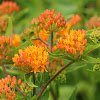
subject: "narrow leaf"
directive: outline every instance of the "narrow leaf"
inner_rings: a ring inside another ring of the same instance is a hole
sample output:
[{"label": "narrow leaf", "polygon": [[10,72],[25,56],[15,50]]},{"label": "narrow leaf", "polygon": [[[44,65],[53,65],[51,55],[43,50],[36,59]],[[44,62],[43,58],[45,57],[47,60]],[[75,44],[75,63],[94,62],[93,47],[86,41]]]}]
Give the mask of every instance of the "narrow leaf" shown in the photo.
[{"label": "narrow leaf", "polygon": [[82,60],[88,63],[100,63],[100,59],[98,58],[94,58],[90,56],[84,56],[83,55]]},{"label": "narrow leaf", "polygon": [[25,80],[29,86],[33,87],[37,87],[39,86],[34,85],[31,80],[32,76],[32,74],[30,73],[26,74],[25,73],[24,79],[25,77]]},{"label": "narrow leaf", "polygon": [[98,45],[88,45],[85,50],[84,52],[84,56],[85,55],[94,50],[100,47],[100,44],[96,44]]},{"label": "narrow leaf", "polygon": [[37,96],[35,95],[29,100],[37,100]]},{"label": "narrow leaf", "polygon": [[18,47],[12,50],[11,53],[7,54],[10,55],[13,53],[14,53],[24,46],[26,46],[28,44],[33,44],[29,41],[31,40],[29,40],[25,42]]},{"label": "narrow leaf", "polygon": [[73,91],[71,96],[69,100],[76,100],[76,93],[77,95],[76,87]]},{"label": "narrow leaf", "polygon": [[66,69],[66,73],[68,73],[74,71],[78,69],[86,66],[88,64],[84,64],[76,65],[74,64],[72,65]]},{"label": "narrow leaf", "polygon": [[9,17],[8,21],[8,25],[7,30],[5,34],[6,37],[11,36],[12,36],[13,32],[11,31],[13,31],[13,27],[11,18]]}]

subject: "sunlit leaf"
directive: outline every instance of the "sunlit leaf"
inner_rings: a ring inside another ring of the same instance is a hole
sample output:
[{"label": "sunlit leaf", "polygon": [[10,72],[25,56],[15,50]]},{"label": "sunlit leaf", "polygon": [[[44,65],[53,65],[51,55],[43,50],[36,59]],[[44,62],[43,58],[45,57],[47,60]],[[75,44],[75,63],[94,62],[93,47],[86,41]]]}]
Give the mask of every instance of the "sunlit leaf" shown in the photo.
[{"label": "sunlit leaf", "polygon": [[29,100],[37,100],[37,96],[35,95]]},{"label": "sunlit leaf", "polygon": [[11,36],[12,36],[13,32],[13,31],[12,18],[11,20],[10,16],[8,20],[8,25],[7,30],[5,34],[6,37]]},{"label": "sunlit leaf", "polygon": [[25,80],[29,86],[34,87],[39,87],[37,86],[36,85],[32,83],[31,79],[33,75],[30,73],[26,74],[25,73],[24,79],[25,77]]},{"label": "sunlit leaf", "polygon": [[87,63],[100,63],[100,59],[98,58],[94,58],[90,56],[83,56],[82,59],[84,61]]}]

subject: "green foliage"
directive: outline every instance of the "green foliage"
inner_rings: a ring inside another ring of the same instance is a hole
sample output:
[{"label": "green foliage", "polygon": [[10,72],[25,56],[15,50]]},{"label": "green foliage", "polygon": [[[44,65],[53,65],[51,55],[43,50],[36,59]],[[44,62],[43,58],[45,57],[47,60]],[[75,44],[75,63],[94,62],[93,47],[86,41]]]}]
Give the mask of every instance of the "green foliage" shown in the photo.
[{"label": "green foliage", "polygon": [[66,68],[66,73],[68,73],[79,69],[80,68],[84,67],[88,64],[77,63],[79,64],[76,63],[74,65],[73,63],[70,67]]},{"label": "green foliage", "polygon": [[37,100],[37,96],[35,95],[29,100]]},{"label": "green foliage", "polygon": [[100,47],[100,44],[93,45],[89,44],[88,46],[87,44],[85,51],[84,50],[84,55],[86,55],[96,49]]},{"label": "green foliage", "polygon": [[30,74],[25,74],[24,79],[25,77],[25,80],[29,86],[34,87],[39,87],[32,83],[32,80],[31,80],[33,76],[32,73],[28,73]]},{"label": "green foliage", "polygon": [[12,20],[10,16],[8,19],[8,25],[5,35],[6,37],[11,36],[12,36],[13,33],[13,29]]},{"label": "green foliage", "polygon": [[93,64],[97,63],[100,63],[100,59],[98,57],[97,59],[90,56],[82,56],[82,60],[86,62],[87,63],[95,63]]},{"label": "green foliage", "polygon": [[76,87],[73,91],[73,92],[69,100],[76,100],[76,96],[77,92],[76,89],[77,89]]}]

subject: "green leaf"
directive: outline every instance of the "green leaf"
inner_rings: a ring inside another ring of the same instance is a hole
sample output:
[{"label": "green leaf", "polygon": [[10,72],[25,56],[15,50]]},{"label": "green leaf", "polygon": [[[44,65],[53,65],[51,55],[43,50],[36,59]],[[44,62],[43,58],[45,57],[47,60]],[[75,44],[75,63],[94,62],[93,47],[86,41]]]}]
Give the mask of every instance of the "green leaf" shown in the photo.
[{"label": "green leaf", "polygon": [[37,96],[35,95],[29,100],[37,100]]},{"label": "green leaf", "polygon": [[100,44],[96,44],[98,45],[88,45],[85,50],[84,53],[84,55],[86,55],[90,52],[100,47]]},{"label": "green leaf", "polygon": [[29,8],[26,8],[20,11],[20,12],[16,14],[16,18],[14,13],[13,17],[12,15],[14,21],[18,22],[22,17],[23,19],[23,15],[24,17],[26,13],[27,14],[29,10]]},{"label": "green leaf", "polygon": [[29,41],[31,40],[29,40],[25,42],[18,47],[12,50],[11,53],[7,54],[10,55],[13,53],[14,53],[24,46],[27,46],[27,43],[29,45],[33,43]]},{"label": "green leaf", "polygon": [[9,17],[8,21],[8,25],[7,30],[5,34],[6,37],[11,36],[12,36],[13,32],[11,31],[13,31],[13,27],[11,18]]},{"label": "green leaf", "polygon": [[68,73],[74,71],[78,69],[86,66],[88,64],[84,64],[80,63],[79,64],[75,63],[74,64],[67,68],[66,69],[66,73]]},{"label": "green leaf", "polygon": [[50,33],[47,41],[48,44],[50,44],[51,39],[51,35]]},{"label": "green leaf", "polygon": [[86,62],[87,63],[100,63],[100,59],[98,58],[94,58],[90,56],[82,56],[82,60]]},{"label": "green leaf", "polygon": [[77,95],[76,87],[73,91],[71,96],[69,100],[76,100],[76,93]]},{"label": "green leaf", "polygon": [[44,84],[47,83],[48,80],[50,79],[49,74],[48,72],[44,71],[43,74],[43,82]]},{"label": "green leaf", "polygon": [[43,93],[40,99],[41,100],[48,100],[49,96],[49,88],[47,87]]},{"label": "green leaf", "polygon": [[33,76],[32,73],[27,73],[29,74],[25,74],[24,79],[25,77],[25,80],[29,86],[34,87],[39,87],[35,85],[34,85],[31,80],[32,76]]},{"label": "green leaf", "polygon": [[68,57],[61,53],[61,52],[58,48],[54,53],[50,53],[47,49],[48,48],[45,48],[48,53],[50,56],[50,57],[57,58],[69,59],[69,57]]},{"label": "green leaf", "polygon": [[68,15],[64,18],[67,20],[68,20],[74,15],[72,14]]},{"label": "green leaf", "polygon": [[57,41],[58,42],[58,39],[53,42],[53,46],[56,45]]}]

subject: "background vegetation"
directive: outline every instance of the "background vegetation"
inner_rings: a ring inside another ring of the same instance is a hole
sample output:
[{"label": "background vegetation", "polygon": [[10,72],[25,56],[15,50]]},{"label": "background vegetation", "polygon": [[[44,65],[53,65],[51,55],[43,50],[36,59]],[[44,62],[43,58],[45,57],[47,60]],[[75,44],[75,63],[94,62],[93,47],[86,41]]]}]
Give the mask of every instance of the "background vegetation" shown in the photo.
[{"label": "background vegetation", "polygon": [[[41,13],[47,9],[51,9],[49,10],[55,9],[56,13],[61,12],[65,19],[68,19],[68,17],[78,13],[82,18],[82,20],[80,24],[77,26],[72,28],[76,29],[78,28],[87,30],[86,29],[85,24],[89,19],[92,16],[96,16],[96,17],[100,15],[100,0],[13,0],[11,1],[16,1],[21,8],[21,10],[16,16],[12,16],[13,20],[14,20],[13,25],[14,25],[15,33],[20,34],[23,32],[26,27],[30,26],[30,21],[31,21],[33,17],[38,17]],[[77,68],[71,72],[66,73],[66,81],[62,82],[58,81],[58,84],[60,84],[60,88],[58,89],[54,82],[52,82],[54,90],[56,94],[59,98],[59,100],[69,100],[70,96],[72,95],[75,90],[76,92],[76,100],[100,100],[100,72],[93,72],[91,71],[93,66],[92,64],[85,64],[84,66],[80,66],[81,65],[79,64],[74,64],[73,66]],[[15,68],[11,70],[8,66],[7,72],[8,70],[8,73],[22,79],[23,81],[24,75],[24,74]],[[97,57],[99,57],[100,55],[100,49],[96,49],[95,52],[97,53],[92,53],[92,56]],[[5,77],[5,75],[3,72],[1,66],[0,69],[0,79],[3,77]],[[51,93],[49,94],[49,98],[48,100],[53,100]],[[77,69],[78,65],[79,66],[81,68]],[[0,4],[2,1],[4,0],[0,0]],[[19,94],[18,96],[20,96]],[[44,99],[46,100],[48,99]]]}]

